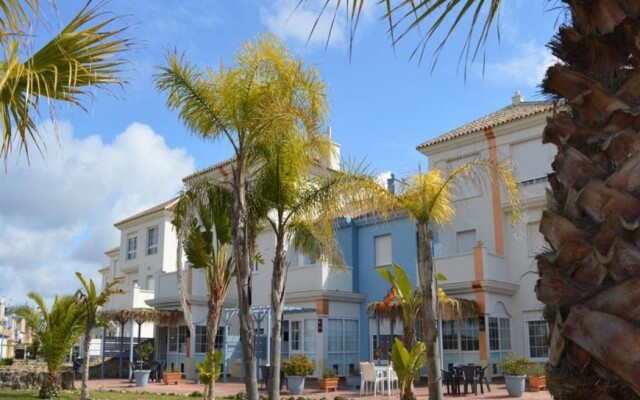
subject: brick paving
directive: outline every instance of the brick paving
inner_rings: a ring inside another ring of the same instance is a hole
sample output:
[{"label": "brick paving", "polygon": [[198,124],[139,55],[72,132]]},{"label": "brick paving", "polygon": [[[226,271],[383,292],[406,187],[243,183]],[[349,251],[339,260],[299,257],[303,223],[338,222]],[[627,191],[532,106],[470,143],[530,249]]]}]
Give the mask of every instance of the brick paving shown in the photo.
[{"label": "brick paving", "polygon": [[[162,393],[189,394],[197,391],[203,393],[203,386],[188,380],[182,380],[176,385],[166,385],[162,383],[151,382],[145,387],[138,388],[127,380],[115,379],[94,379],[89,381],[89,390],[135,391],[139,392]],[[305,386],[304,396],[316,399],[326,398],[333,399],[336,395],[348,398],[360,398],[364,400],[381,399],[399,399],[397,391],[390,396],[379,394],[375,397],[371,395],[360,397],[359,391],[348,389],[342,380],[340,384],[339,391],[327,393],[320,390],[315,379],[307,379]],[[491,392],[475,395],[471,393],[466,395],[448,395],[444,389],[444,398],[477,399],[504,399],[509,398],[504,383],[491,383]],[[243,382],[237,379],[229,379],[227,383],[221,382],[215,382],[215,397],[233,395],[245,392]],[[530,400],[551,400],[552,398],[548,391],[534,392],[525,391],[521,399]],[[425,384],[418,384],[416,388],[417,399],[428,399],[427,388]],[[285,389],[280,393],[284,397],[289,397],[289,392]],[[259,392],[262,396],[267,396],[266,389],[262,388]],[[76,381],[76,387],[80,388],[80,381]]]}]

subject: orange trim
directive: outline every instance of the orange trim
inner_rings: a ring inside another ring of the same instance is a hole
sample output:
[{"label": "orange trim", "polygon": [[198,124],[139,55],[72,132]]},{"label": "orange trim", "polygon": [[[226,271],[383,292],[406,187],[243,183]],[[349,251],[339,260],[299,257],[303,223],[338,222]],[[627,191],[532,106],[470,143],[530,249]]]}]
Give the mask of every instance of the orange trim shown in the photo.
[{"label": "orange trim", "polygon": [[317,299],[316,302],[316,311],[317,315],[328,315],[329,313],[329,300],[327,299]]},{"label": "orange trim", "polygon": [[218,169],[223,178],[223,182],[229,182],[229,176],[227,172],[225,171],[224,166],[219,166]]},{"label": "orange trim", "polygon": [[[482,286],[482,280],[484,279],[483,266],[483,256],[484,252],[483,244],[480,240],[475,247],[474,245],[474,261],[475,279],[471,284],[478,307],[479,318],[484,318],[486,307],[486,300],[484,288]],[[480,349],[479,349],[481,364],[485,364],[488,359],[488,355],[486,325],[485,330],[479,332],[479,337]]]},{"label": "orange trim", "polygon": [[[501,197],[499,183],[499,177],[497,171],[492,171],[491,178],[492,205],[493,213],[495,244],[495,250],[498,255],[504,255],[504,231],[503,218],[501,206]],[[490,161],[497,164],[499,162],[498,157],[495,135],[491,127],[486,127],[484,130],[489,146],[489,157]]]}]

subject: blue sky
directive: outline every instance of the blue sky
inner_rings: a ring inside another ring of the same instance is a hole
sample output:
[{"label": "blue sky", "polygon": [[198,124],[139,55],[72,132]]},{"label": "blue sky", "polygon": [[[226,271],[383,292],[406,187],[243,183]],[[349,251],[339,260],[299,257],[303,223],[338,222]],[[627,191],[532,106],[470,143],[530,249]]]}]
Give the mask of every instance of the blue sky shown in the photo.
[{"label": "blue sky", "polygon": [[[26,291],[36,290],[48,297],[77,288],[74,270],[97,278],[97,270],[108,262],[104,251],[118,244],[119,237],[113,222],[172,197],[181,187],[180,177],[230,156],[229,149],[222,144],[204,141],[189,134],[175,116],[165,109],[165,98],[155,90],[152,78],[156,66],[164,64],[164,53],[174,48],[202,67],[219,65],[222,60],[228,65],[241,44],[269,30],[278,34],[296,56],[318,69],[326,85],[330,111],[328,122],[345,158],[364,161],[378,173],[394,172],[398,176],[407,175],[428,161],[414,148],[424,141],[509,104],[514,91],[520,90],[527,100],[541,100],[538,85],[552,58],[545,46],[562,16],[548,1],[506,0],[500,12],[500,42],[493,31],[488,42],[484,66],[481,60],[467,68],[466,81],[458,60],[464,38],[463,31],[454,36],[431,73],[431,45],[421,64],[409,58],[418,38],[410,35],[392,50],[380,7],[372,0],[364,10],[349,61],[347,28],[340,19],[325,50],[327,21],[322,21],[308,44],[306,38],[322,1],[309,1],[304,8],[292,13],[297,0],[260,1],[256,0],[217,1],[173,0],[112,0],[103,9],[124,16],[121,22],[131,26],[125,35],[135,40],[135,46],[127,55],[129,84],[109,95],[98,91],[86,105],[87,111],[62,109],[57,114],[57,136],[52,134],[51,124],[43,120],[47,148],[44,159],[34,153],[30,163],[14,154],[8,161],[7,169],[0,177],[0,271],[8,284],[0,284],[0,295],[13,303],[24,301]],[[57,13],[48,12],[43,35],[70,18],[84,3],[76,0],[60,2]]]}]

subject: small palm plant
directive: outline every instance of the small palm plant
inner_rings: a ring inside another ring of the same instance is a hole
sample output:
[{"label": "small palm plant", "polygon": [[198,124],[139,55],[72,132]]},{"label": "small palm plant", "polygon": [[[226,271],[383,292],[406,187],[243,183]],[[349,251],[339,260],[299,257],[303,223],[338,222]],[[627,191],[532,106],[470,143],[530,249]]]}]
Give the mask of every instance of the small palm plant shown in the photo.
[{"label": "small palm plant", "polygon": [[84,307],[77,303],[74,296],[55,297],[50,309],[46,305],[42,296],[35,292],[30,292],[27,297],[36,303],[37,308],[27,304],[16,307],[14,313],[23,318],[32,329],[41,346],[40,353],[46,361],[48,372],[48,376],[43,380],[39,394],[40,398],[47,398],[58,397],[61,387],[60,370],[69,350],[80,338],[83,332],[86,315]]},{"label": "small palm plant", "polygon": [[426,362],[425,344],[418,340],[409,351],[400,340],[396,338],[392,347],[391,358],[393,362],[393,367],[398,377],[400,396],[400,400],[416,400],[413,384],[414,379]]}]

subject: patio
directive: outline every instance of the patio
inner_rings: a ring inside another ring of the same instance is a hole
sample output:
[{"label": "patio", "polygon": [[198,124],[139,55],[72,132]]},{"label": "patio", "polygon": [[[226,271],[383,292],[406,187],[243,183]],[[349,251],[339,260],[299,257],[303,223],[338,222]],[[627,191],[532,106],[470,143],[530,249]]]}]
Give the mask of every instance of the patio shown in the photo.
[{"label": "patio", "polygon": [[[94,379],[89,381],[89,390],[120,391],[131,391],[157,393],[191,394],[195,391],[203,392],[203,385],[194,383],[189,380],[182,380],[176,385],[166,385],[162,383],[150,383],[144,387],[138,387],[124,379]],[[326,393],[318,388],[317,379],[307,379],[305,386],[304,396],[316,399],[327,398],[333,398],[337,396],[348,398],[360,398],[359,391],[348,389],[342,379],[338,391]],[[469,394],[465,395],[447,395],[445,387],[444,398],[487,399],[504,399],[508,398],[504,383],[495,382],[491,384],[491,392],[477,395]],[[244,383],[237,379],[229,379],[228,383],[216,382],[215,397],[234,395],[245,391]],[[552,400],[551,395],[546,391],[539,392],[525,392],[521,398],[527,400]],[[416,394],[419,399],[428,399],[426,384],[422,383],[416,386]],[[371,396],[363,396],[362,399],[375,399],[398,398],[397,392],[390,397],[385,395]],[[259,389],[261,395],[267,396],[266,388]],[[286,389],[281,392],[283,397],[290,397]],[[76,380],[76,387],[80,388],[80,381]]]}]

